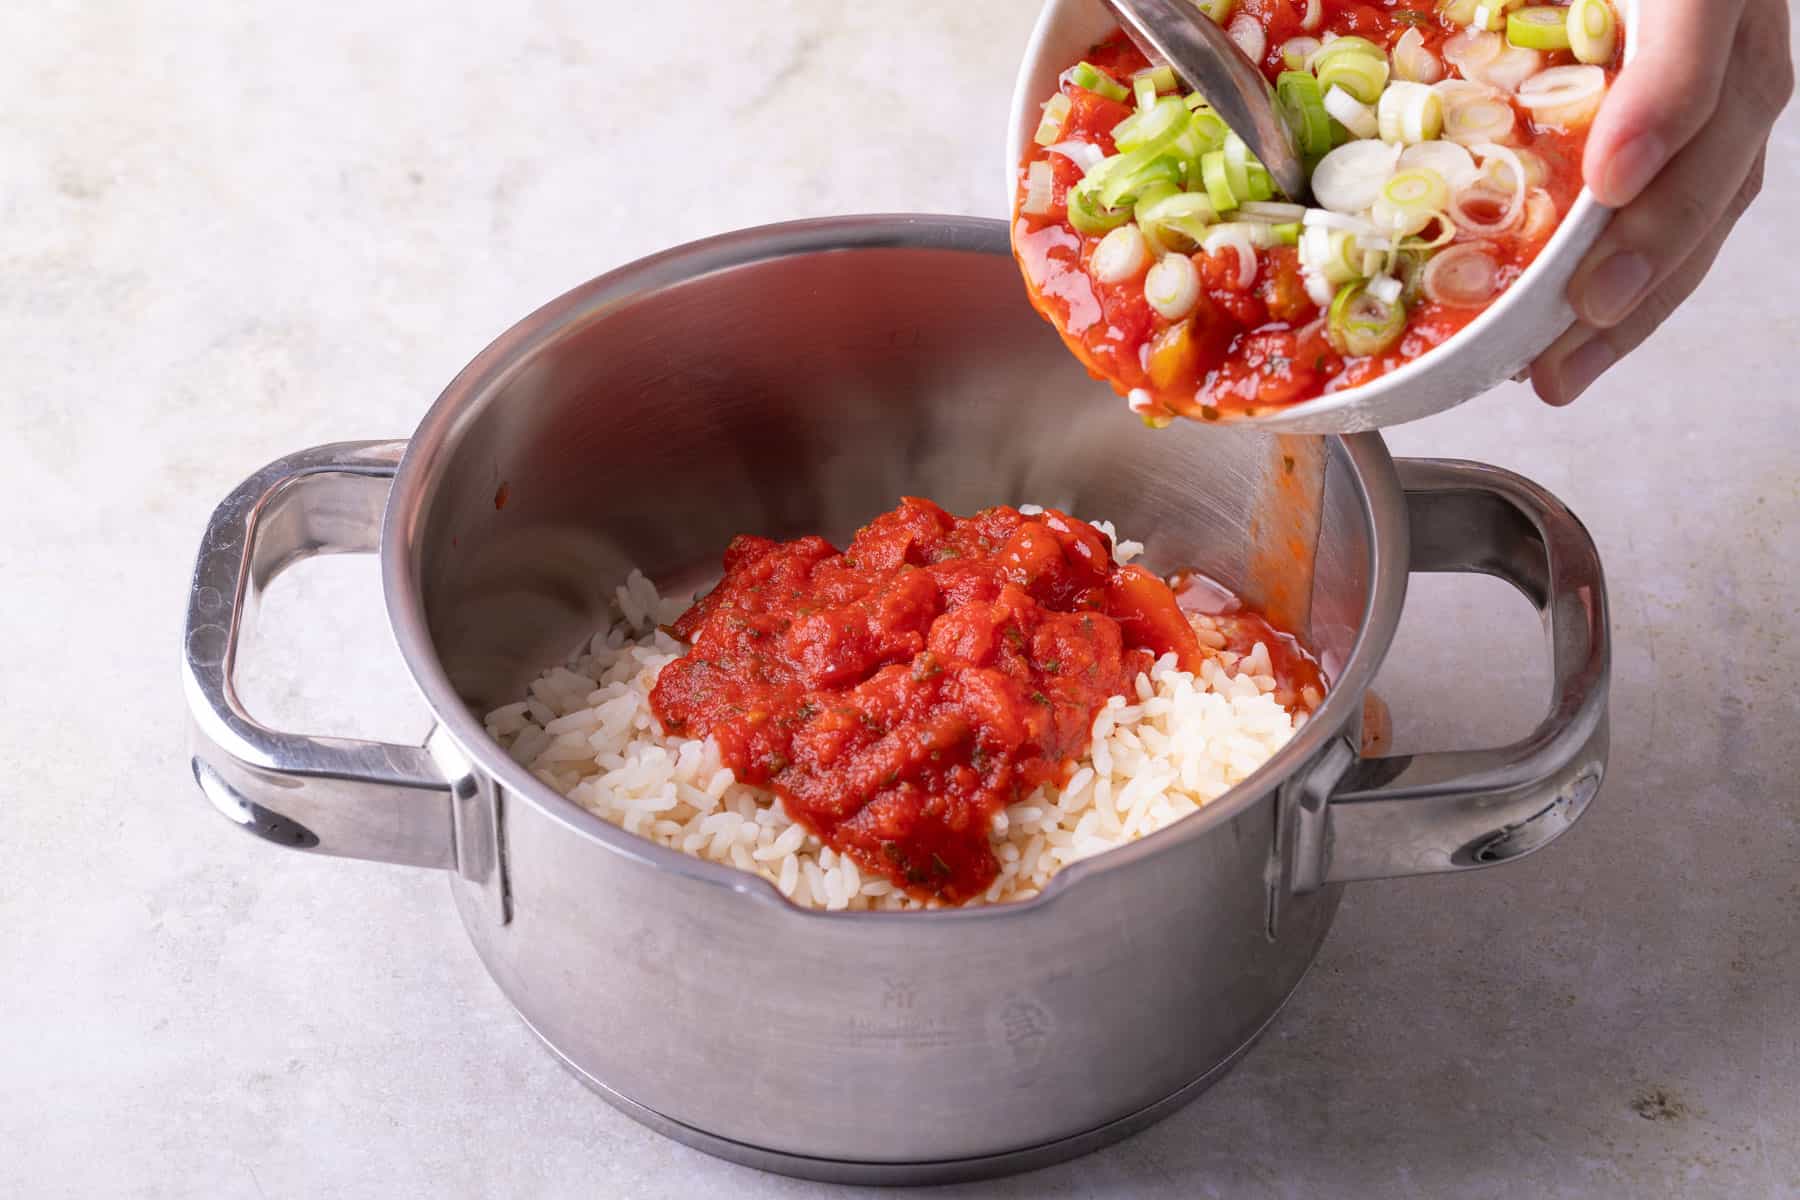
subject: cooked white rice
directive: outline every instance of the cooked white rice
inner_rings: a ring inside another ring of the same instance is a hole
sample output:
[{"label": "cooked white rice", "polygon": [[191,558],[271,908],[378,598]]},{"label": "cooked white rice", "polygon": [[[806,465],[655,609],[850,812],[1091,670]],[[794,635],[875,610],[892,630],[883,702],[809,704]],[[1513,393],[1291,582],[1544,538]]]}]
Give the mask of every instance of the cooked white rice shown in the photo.
[{"label": "cooked white rice", "polygon": [[[608,821],[666,846],[760,875],[798,905],[838,910],[934,907],[909,897],[884,878],[868,876],[789,817],[774,792],[738,783],[711,741],[667,736],[653,714],[649,697],[661,668],[684,652],[681,644],[656,628],[676,620],[687,604],[662,597],[645,577],[635,571],[616,593],[616,620],[594,636],[585,652],[531,682],[527,699],[496,709],[485,718],[488,732],[542,781]],[[1061,789],[1046,785],[996,816],[992,836],[1001,871],[980,902],[1020,901],[1036,895],[1062,866],[1143,837],[1189,815],[1252,773],[1290,738],[1299,722],[1277,702],[1267,647],[1259,643],[1242,659],[1221,648],[1226,640],[1195,619],[1210,655],[1197,676],[1177,669],[1171,653],[1136,678],[1133,698],[1114,696],[1095,718],[1090,750]],[[1139,543],[1118,541],[1108,523],[1096,522],[1124,561],[1142,552]]]}]

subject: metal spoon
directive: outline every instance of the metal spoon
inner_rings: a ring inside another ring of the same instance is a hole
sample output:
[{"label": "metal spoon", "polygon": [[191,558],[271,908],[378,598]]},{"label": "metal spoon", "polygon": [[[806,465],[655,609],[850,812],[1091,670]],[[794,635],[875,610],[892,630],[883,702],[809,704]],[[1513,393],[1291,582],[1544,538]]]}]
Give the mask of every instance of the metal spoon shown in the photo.
[{"label": "metal spoon", "polygon": [[1110,8],[1120,17],[1123,31],[1148,57],[1166,62],[1190,87],[1204,95],[1228,126],[1240,136],[1269,173],[1276,186],[1292,202],[1303,203],[1308,199],[1307,175],[1288,127],[1276,111],[1272,87],[1224,29],[1200,13],[1191,0],[1106,0]]}]

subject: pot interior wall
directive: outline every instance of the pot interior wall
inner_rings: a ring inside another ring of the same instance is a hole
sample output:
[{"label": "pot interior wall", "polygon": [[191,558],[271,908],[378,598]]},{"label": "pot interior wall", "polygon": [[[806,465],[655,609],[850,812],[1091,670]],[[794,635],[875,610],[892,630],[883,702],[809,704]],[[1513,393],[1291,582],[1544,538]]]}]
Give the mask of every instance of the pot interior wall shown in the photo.
[{"label": "pot interior wall", "polygon": [[878,247],[769,258],[619,295],[603,286],[509,365],[486,376],[423,484],[419,576],[432,637],[456,691],[477,712],[518,697],[531,676],[568,655],[604,619],[612,590],[634,564],[666,587],[705,587],[732,535],[822,533],[842,545],[860,524],[907,494],[924,495],[961,514],[994,503],[1036,502],[1115,522],[1122,533],[1146,541],[1154,569],[1199,568],[1293,623],[1333,672],[1346,660],[1363,617],[1370,563],[1364,506],[1342,444],[1188,426],[1149,431],[1074,363],[1052,330],[1030,310],[1012,260],[990,246],[974,249]]}]

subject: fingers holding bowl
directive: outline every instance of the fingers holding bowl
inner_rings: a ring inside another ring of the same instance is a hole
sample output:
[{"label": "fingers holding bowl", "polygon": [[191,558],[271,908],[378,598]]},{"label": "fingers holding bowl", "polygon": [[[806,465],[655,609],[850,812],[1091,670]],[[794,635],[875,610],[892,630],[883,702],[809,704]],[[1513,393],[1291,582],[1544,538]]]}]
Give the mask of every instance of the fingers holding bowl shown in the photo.
[{"label": "fingers holding bowl", "polygon": [[1759,154],[1742,186],[1737,190],[1722,219],[1714,224],[1680,264],[1634,306],[1626,318],[1608,327],[1578,321],[1537,359],[1529,374],[1538,395],[1548,404],[1561,407],[1572,403],[1601,375],[1648,338],[1698,286],[1711,267],[1739,217],[1761,188],[1764,158]]},{"label": "fingers holding bowl", "polygon": [[1531,375],[1538,394],[1550,405],[1568,405],[1610,367],[1649,336],[1701,282],[1738,218],[1760,191],[1765,148],[1771,127],[1793,91],[1787,11],[1782,0],[1736,0],[1719,4],[1679,0],[1652,8],[1660,24],[1645,27],[1643,49],[1619,80],[1596,121],[1583,168],[1590,187],[1603,202],[1622,206],[1573,276],[1567,295],[1579,321],[1535,361]]}]

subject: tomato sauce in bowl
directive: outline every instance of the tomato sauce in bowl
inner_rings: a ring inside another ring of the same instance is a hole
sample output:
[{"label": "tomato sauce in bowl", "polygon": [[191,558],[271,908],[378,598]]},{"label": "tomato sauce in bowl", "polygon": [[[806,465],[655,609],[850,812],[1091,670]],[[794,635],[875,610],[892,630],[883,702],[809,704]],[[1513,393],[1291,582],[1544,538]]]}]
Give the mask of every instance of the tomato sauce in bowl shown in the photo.
[{"label": "tomato sauce in bowl", "polygon": [[[1123,132],[1149,121],[1152,105],[1177,97],[1207,121],[1209,111],[1115,31],[1067,71],[1016,171],[1012,242],[1033,302],[1092,374],[1107,381],[1152,425],[1180,416],[1212,420],[1266,413],[1368,383],[1432,351],[1473,322],[1533,263],[1582,192],[1580,167],[1588,122],[1621,57],[1621,31],[1609,24],[1607,44],[1582,48],[1605,63],[1583,63],[1553,27],[1550,50],[1513,44],[1510,32],[1466,27],[1473,18],[1502,23],[1530,13],[1519,35],[1530,41],[1570,9],[1553,5],[1408,6],[1309,0],[1243,0],[1229,20],[1234,35],[1251,44],[1270,83],[1280,82],[1291,125],[1307,125],[1306,96],[1291,100],[1289,87],[1309,87],[1319,140],[1311,146],[1315,189],[1339,149],[1357,141],[1391,147],[1395,161],[1386,178],[1359,180],[1381,188],[1422,169],[1449,193],[1428,214],[1376,206],[1348,212],[1317,199],[1306,213],[1275,202],[1251,159],[1248,192],[1205,178],[1198,161],[1217,147],[1223,124],[1162,150],[1129,141]],[[1116,165],[1140,169],[1149,183],[1111,184],[1117,204],[1102,207],[1081,191]],[[1155,275],[1173,255],[1192,286],[1160,308],[1153,301]],[[1578,16],[1614,15],[1604,0],[1577,0]],[[1172,197],[1184,220],[1158,224],[1158,200]],[[1108,255],[1103,243],[1135,240],[1141,232],[1143,252]],[[1368,56],[1328,64],[1338,39]],[[1408,127],[1404,99],[1429,107]],[[1366,103],[1349,94],[1348,87],[1371,87]]]}]

